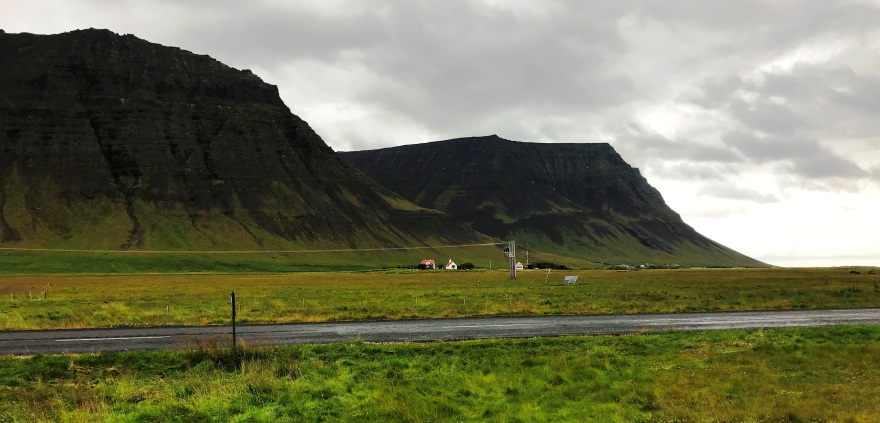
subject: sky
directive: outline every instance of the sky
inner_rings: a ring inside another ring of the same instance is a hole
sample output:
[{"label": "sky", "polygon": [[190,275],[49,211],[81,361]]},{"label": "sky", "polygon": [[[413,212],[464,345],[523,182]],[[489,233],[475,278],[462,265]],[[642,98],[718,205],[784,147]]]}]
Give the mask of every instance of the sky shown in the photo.
[{"label": "sky", "polygon": [[778,266],[880,266],[880,0],[632,0],[529,1],[525,0],[318,0],[282,1],[0,0],[0,27],[7,32],[57,33],[86,28],[102,28],[207,55],[239,69],[249,69],[277,88],[292,113],[304,118],[335,151],[359,150],[491,134],[516,141],[609,143],[659,190],[670,207],[699,232],[746,255]]}]

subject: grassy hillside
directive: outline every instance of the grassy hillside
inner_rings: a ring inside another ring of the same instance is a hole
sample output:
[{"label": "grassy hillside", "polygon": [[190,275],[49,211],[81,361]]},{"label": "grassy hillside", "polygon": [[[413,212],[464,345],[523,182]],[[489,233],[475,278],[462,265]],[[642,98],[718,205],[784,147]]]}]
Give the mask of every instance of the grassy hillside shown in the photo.
[{"label": "grassy hillside", "polygon": [[[461,228],[454,227],[449,230],[456,235],[450,238],[444,230],[432,232],[429,228],[452,219],[436,211],[422,209],[396,196],[382,197],[399,210],[405,212],[404,218],[424,218],[427,223],[417,231],[409,232],[400,229],[394,221],[372,226],[362,222],[344,222],[332,233],[309,233],[287,236],[266,230],[244,208],[236,207],[228,211],[214,210],[194,211],[177,204],[159,204],[133,199],[128,210],[124,201],[104,197],[86,198],[73,193],[63,193],[63,187],[47,180],[36,186],[30,186],[14,170],[7,179],[0,177],[0,213],[15,236],[0,234],[0,246],[20,248],[107,250],[129,249],[194,251],[213,250],[243,250],[250,251],[271,250],[334,249],[439,245],[492,242],[489,238],[472,232],[466,237],[460,237]],[[296,212],[279,205],[266,205],[267,211],[293,223],[298,221],[297,216],[284,214]],[[128,244],[134,226],[137,221],[139,245]],[[365,257],[363,264],[369,266],[371,262],[369,257]],[[269,207],[279,207],[277,212],[268,211]],[[413,226],[408,222],[403,227]]]}]

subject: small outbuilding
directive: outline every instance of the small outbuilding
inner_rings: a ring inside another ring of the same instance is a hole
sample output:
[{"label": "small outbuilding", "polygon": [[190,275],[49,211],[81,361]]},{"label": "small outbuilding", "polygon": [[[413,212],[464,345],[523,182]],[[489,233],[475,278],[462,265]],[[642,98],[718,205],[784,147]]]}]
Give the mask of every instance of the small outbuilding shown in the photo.
[{"label": "small outbuilding", "polygon": [[517,262],[515,265],[515,269],[518,270],[523,270],[524,268],[523,264],[521,262]]},{"label": "small outbuilding", "polygon": [[445,267],[445,269],[450,270],[457,270],[458,267],[456,263],[452,261],[451,257]]}]

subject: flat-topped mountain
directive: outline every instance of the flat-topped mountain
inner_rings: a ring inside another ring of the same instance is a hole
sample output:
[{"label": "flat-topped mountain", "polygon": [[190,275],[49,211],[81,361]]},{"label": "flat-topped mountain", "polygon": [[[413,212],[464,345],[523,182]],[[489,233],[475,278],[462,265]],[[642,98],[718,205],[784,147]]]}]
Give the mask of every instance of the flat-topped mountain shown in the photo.
[{"label": "flat-topped mountain", "polygon": [[417,206],[373,182],[333,152],[305,121],[292,114],[279,97],[278,90],[249,71],[233,69],[209,57],[102,30],[81,30],[55,35],[12,34],[0,32],[0,246],[107,249],[265,249],[304,246],[327,248],[449,244],[488,241],[486,237],[457,223],[449,215]]},{"label": "flat-topped mountain", "polygon": [[738,253],[699,234],[666,205],[660,193],[648,183],[638,170],[628,165],[609,144],[547,144],[510,141],[494,136],[465,138],[373,150],[339,153],[380,184],[421,206],[445,211],[470,224],[478,231],[499,238],[517,240],[519,256],[528,244],[531,249],[607,263],[655,263],[715,266],[760,266],[764,264]]}]

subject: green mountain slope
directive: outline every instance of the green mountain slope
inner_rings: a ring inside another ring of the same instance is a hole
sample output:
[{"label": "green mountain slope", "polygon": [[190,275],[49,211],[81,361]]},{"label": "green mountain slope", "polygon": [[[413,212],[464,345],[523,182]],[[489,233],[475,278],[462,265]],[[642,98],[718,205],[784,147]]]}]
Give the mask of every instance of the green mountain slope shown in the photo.
[{"label": "green mountain slope", "polygon": [[236,70],[204,55],[150,43],[130,35],[121,36],[105,30],[84,30],[55,35],[0,34],[0,247],[130,250],[265,250],[307,248],[324,249],[440,245],[491,242],[489,238],[458,223],[447,214],[419,207],[376,184],[335,154],[311,128],[284,105],[276,89],[247,70]]},{"label": "green mountain slope", "polygon": [[660,193],[635,169],[630,166],[607,144],[545,144],[516,142],[489,136],[458,139],[375,150],[339,153],[346,159],[382,185],[421,206],[442,210],[470,224],[478,231],[497,237],[516,240],[520,258],[526,245],[531,250],[604,263],[644,263],[713,266],[761,266],[765,265],[700,235],[665,204]]}]

